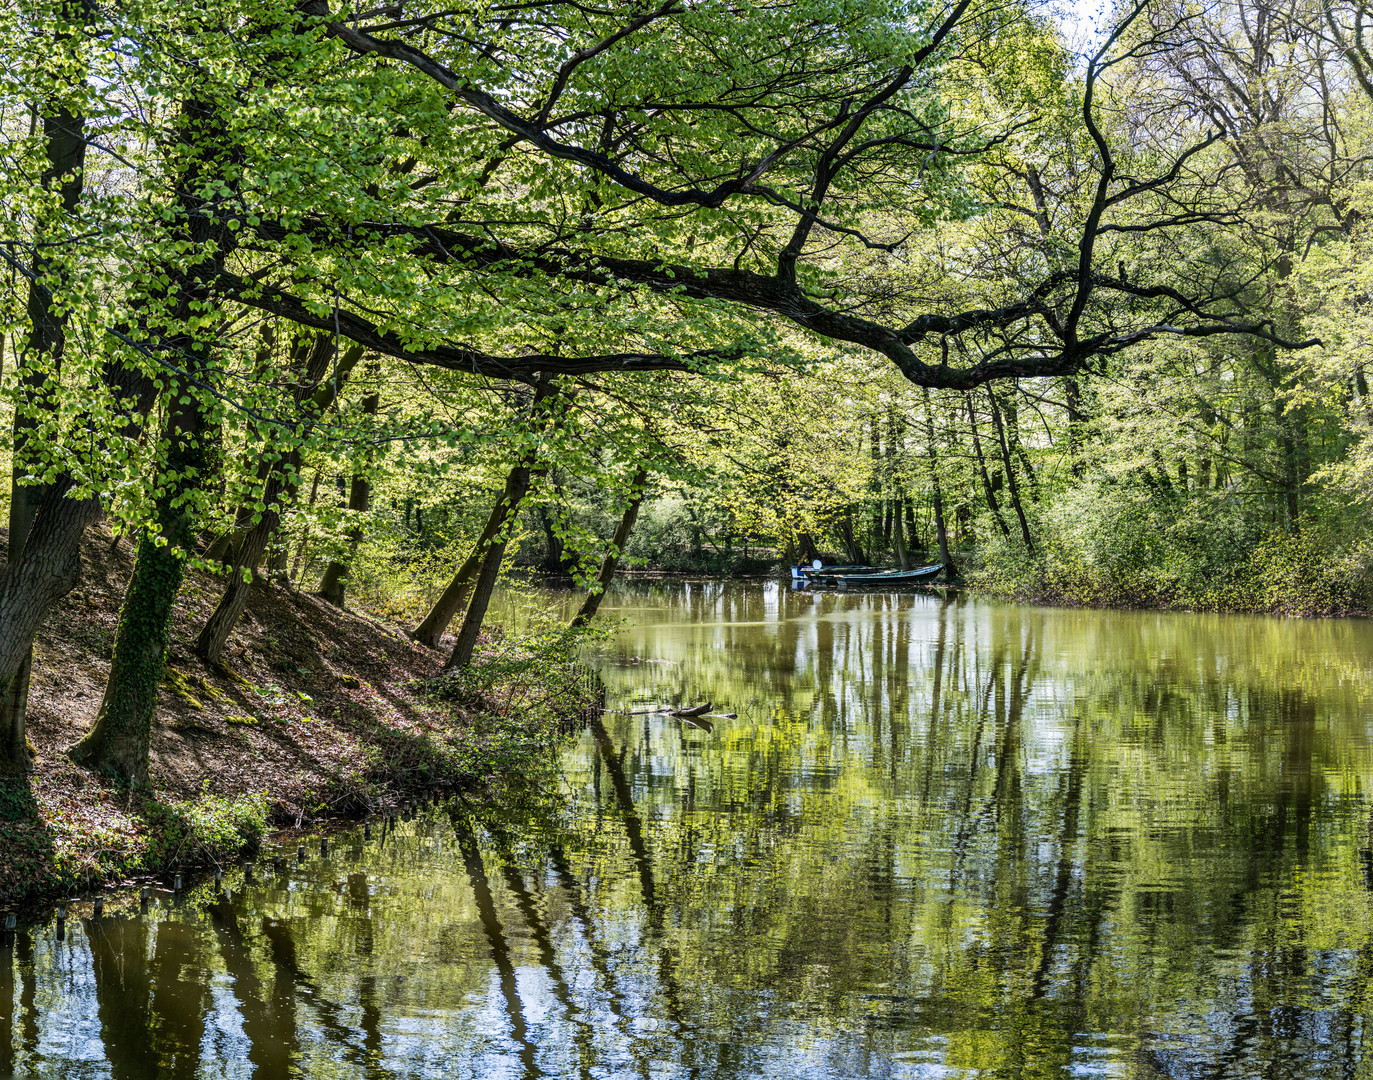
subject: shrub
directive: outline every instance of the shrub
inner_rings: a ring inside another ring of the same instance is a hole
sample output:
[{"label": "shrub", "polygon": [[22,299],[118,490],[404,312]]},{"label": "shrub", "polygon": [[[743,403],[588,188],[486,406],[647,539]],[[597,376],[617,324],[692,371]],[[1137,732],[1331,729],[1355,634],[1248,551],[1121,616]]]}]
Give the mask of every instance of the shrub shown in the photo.
[{"label": "shrub", "polygon": [[1146,488],[1100,483],[1065,492],[1036,522],[1037,550],[1032,558],[1017,538],[999,539],[983,547],[981,568],[970,574],[971,583],[987,592],[1012,598],[1091,606],[1122,606],[1265,612],[1278,614],[1331,615],[1364,611],[1367,591],[1367,559],[1346,541],[1324,534],[1307,521],[1296,535],[1256,532],[1244,507],[1225,494],[1170,498]]}]

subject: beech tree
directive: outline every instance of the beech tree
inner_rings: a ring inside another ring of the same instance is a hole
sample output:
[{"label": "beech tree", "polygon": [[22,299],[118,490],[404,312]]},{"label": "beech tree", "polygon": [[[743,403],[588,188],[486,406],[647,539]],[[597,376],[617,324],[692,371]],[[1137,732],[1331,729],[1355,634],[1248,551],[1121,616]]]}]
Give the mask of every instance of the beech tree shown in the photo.
[{"label": "beech tree", "polygon": [[[143,778],[175,591],[207,525],[242,519],[224,602],[197,649],[216,661],[309,455],[356,442],[356,460],[391,437],[463,444],[471,435],[426,415],[359,421],[372,386],[343,386],[344,357],[437,372],[464,385],[595,379],[633,397],[647,372],[721,377],[818,349],[856,348],[886,359],[915,387],[966,392],[1001,379],[1078,376],[1147,342],[1244,338],[1277,349],[1306,344],[1270,311],[1256,309],[1207,260],[1179,258],[1168,272],[1127,264],[1133,250],[1186,252],[1185,234],[1228,229],[1233,212],[1195,171],[1220,138],[1180,123],[1143,145],[1107,110],[1115,74],[1171,47],[1170,25],[1148,23],[1145,0],[1129,6],[1064,98],[1075,106],[1073,182],[1023,167],[1016,196],[1033,209],[1034,239],[1008,253],[999,276],[955,254],[933,282],[910,270],[959,229],[1002,212],[969,177],[1044,124],[1027,103],[987,93],[985,69],[1048,33],[1017,6],[886,4],[848,0],[591,8],[555,3],[463,10],[425,2],[349,14],[325,3],[221,1],[196,10],[158,0],[132,8],[36,4],[6,17],[5,43],[21,61],[6,100],[42,99],[45,123],[10,164],[18,232],[5,234],[0,250],[39,292],[17,396],[25,490],[43,500],[0,585],[0,680],[17,695],[34,627],[74,578],[82,530],[103,513],[141,540],[104,705],[78,756],[136,780]],[[897,423],[919,432],[938,482],[937,440],[921,394]],[[286,342],[313,335],[317,362],[293,368]],[[997,449],[1008,461],[1015,448],[989,398]],[[86,206],[92,160],[107,172],[100,200]],[[500,569],[493,548],[483,556],[483,581]],[[83,341],[80,365],[58,335]],[[36,25],[56,25],[56,39],[35,41]],[[22,761],[10,720],[9,756]]]}]

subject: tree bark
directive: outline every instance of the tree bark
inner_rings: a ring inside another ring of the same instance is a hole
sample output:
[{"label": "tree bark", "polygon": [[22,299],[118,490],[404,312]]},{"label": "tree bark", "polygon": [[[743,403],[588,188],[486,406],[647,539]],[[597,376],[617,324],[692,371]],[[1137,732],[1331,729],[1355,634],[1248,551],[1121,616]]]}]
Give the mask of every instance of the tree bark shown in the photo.
[{"label": "tree bark", "polygon": [[[20,559],[46,489],[42,484],[26,482],[29,476],[28,443],[39,422],[37,414],[50,414],[56,409],[45,386],[50,367],[53,380],[60,376],[68,318],[64,308],[54,312],[53,293],[37,279],[28,286],[27,309],[31,328],[26,349],[16,358],[21,391],[13,422],[13,458],[9,513],[8,564],[15,565]],[[86,118],[59,101],[52,100],[42,119],[47,164],[39,179],[42,188],[58,190],[61,216],[68,219],[74,214],[83,190]],[[0,689],[0,767],[26,771],[31,762],[26,730],[26,718],[32,663],[32,639],[23,659]],[[32,269],[38,279],[61,270],[36,246]],[[71,35],[58,34],[54,43],[59,52]],[[72,5],[82,17],[90,12],[87,2]]]},{"label": "tree bark", "polygon": [[[76,482],[66,473],[47,486],[20,556],[0,570],[0,691],[6,691],[18,678],[27,678],[26,658],[30,656],[34,635],[53,604],[70,591],[80,580],[80,551],[85,529],[101,517],[102,508],[98,497],[79,499],[69,497]],[[117,412],[125,418],[122,435],[132,438],[156,396],[155,384],[142,372],[114,366],[106,371],[106,382],[115,397]],[[29,759],[22,729],[4,729],[6,758],[0,758],[0,766],[22,752],[21,765],[26,767]]]},{"label": "tree bark", "polygon": [[908,547],[924,552],[926,546],[924,539],[920,534],[917,528],[915,516],[914,501],[908,496],[904,501],[906,535]]},{"label": "tree bark", "polygon": [[317,466],[306,505],[306,522],[301,532],[294,559],[290,569],[289,580],[293,582],[299,581],[303,571],[305,559],[311,537],[309,525],[309,516],[316,504],[321,480],[321,471]]},{"label": "tree bark", "polygon": [[[37,630],[52,604],[77,585],[80,575],[80,547],[85,528],[100,518],[101,508],[97,498],[75,499],[66,497],[74,485],[70,477],[64,477],[48,487],[19,560],[6,566],[0,578],[0,680],[7,688],[24,669]],[[11,761],[17,753],[22,764],[27,765],[28,759],[22,728],[8,731],[7,738],[19,740],[6,746]]]},{"label": "tree bark", "polygon": [[[281,507],[293,498],[297,487],[301,453],[299,447],[288,451],[270,472],[264,492],[261,516],[244,537],[236,553],[225,590],[217,606],[200,631],[194,646],[195,652],[208,663],[217,663],[232,631],[247,605],[250,594],[252,576],[279,526]],[[340,360],[331,379],[323,381],[334,355],[334,339],[322,335],[307,358],[296,400],[303,416],[315,417],[321,415],[333,404],[340,389],[361,357],[363,350],[357,346],[350,348]]]},{"label": "tree bark", "polygon": [[218,441],[217,421],[204,406],[198,385],[211,375],[219,325],[190,329],[191,319],[211,305],[214,285],[237,245],[236,233],[216,214],[206,212],[203,191],[207,180],[236,186],[241,154],[237,146],[223,142],[224,118],[217,105],[192,96],[184,99],[171,129],[172,148],[187,162],[183,172],[169,179],[179,216],[171,235],[199,259],[188,265],[164,264],[163,286],[147,298],[144,314],[148,331],[162,334],[166,345],[188,370],[170,379],[163,436],[167,451],[154,504],[154,528],[140,543],[133,575],[122,605],[111,668],[103,700],[92,727],[70,751],[73,759],[140,784],[147,779],[152,727],[169,638],[172,607],[185,571],[185,560],[194,549],[195,498],[213,471],[211,446]]},{"label": "tree bark", "polygon": [[892,516],[893,526],[893,544],[898,566],[902,569],[909,569],[910,563],[907,547],[904,527],[903,500],[898,497],[894,502],[894,511]]},{"label": "tree bark", "polygon": [[852,508],[848,507],[838,522],[841,538],[845,548],[846,554],[852,564],[859,565],[866,563],[865,553],[854,535],[852,516]]},{"label": "tree bark", "polygon": [[[326,569],[319,591],[320,596],[339,607],[344,607],[346,580],[363,534],[361,524],[356,524],[349,532],[349,557],[347,562],[332,560]],[[370,506],[371,487],[369,478],[365,472],[359,472],[352,477],[349,494],[348,511],[358,519],[367,512]],[[363,415],[375,415],[379,409],[380,394],[372,394],[363,399],[362,408]]]},{"label": "tree bark", "polygon": [[870,550],[875,561],[886,548],[886,539],[883,533],[883,516],[884,507],[881,444],[878,418],[875,412],[870,418],[871,456],[872,474],[870,484],[873,501],[871,520],[871,537]]},{"label": "tree bark", "polygon": [[[557,535],[554,519],[550,516],[546,505],[540,505],[538,512],[538,520],[545,537],[546,554],[542,562],[543,569],[549,573],[561,575],[567,573],[568,567],[565,560],[566,548],[562,539]],[[555,481],[553,487],[557,486]]]},{"label": "tree bark", "polygon": [[507,547],[507,540],[502,536],[488,545],[472,592],[472,596],[459,631],[454,650],[443,666],[443,672],[470,665],[475,648]]},{"label": "tree bark", "polygon": [[1000,531],[1005,538],[1009,538],[1010,531],[1001,514],[1000,510],[986,465],[976,418],[976,412],[971,393],[965,395],[970,423],[973,444],[987,504]]},{"label": "tree bark", "polygon": [[572,627],[584,626],[594,616],[613,578],[637,519],[641,504],[646,492],[647,470],[640,467],[630,485],[630,499],[611,541],[611,550],[603,559],[595,587],[588,595],[571,623]]},{"label": "tree bark", "polygon": [[1029,496],[1032,502],[1039,502],[1039,480],[1019,433],[1019,412],[1017,400],[1018,388],[1018,381],[1013,380],[1011,384],[1012,388],[1003,404],[1004,420],[1007,444],[1014,458],[1018,463],[1025,479]]},{"label": "tree bark", "polygon": [[1082,435],[1081,426],[1085,418],[1082,412],[1081,391],[1078,380],[1074,377],[1065,377],[1064,382],[1065,400],[1068,423],[1067,439],[1071,473],[1076,479],[1081,479],[1085,472],[1085,464],[1082,451]]},{"label": "tree bark", "polygon": [[[508,474],[502,496],[493,509],[467,560],[463,563],[443,593],[411,635],[418,642],[432,648],[437,647],[442,635],[465,600],[486,554],[507,522],[516,512],[531,485],[536,452],[531,449],[521,456]],[[552,378],[538,380],[530,409],[531,416],[538,405],[556,393]],[[471,641],[475,645],[475,632]]]},{"label": "tree bark", "polygon": [[[492,510],[471,554],[461,566],[448,586],[412,635],[415,640],[429,647],[436,647],[452,619],[466,599],[486,555],[493,548],[497,536],[516,511],[531,486],[533,454],[523,458],[509,473],[501,496]],[[505,546],[502,542],[502,559]]]},{"label": "tree bark", "polygon": [[1004,467],[1006,471],[1008,486],[1013,508],[1018,518],[1024,544],[1028,553],[1034,555],[1034,546],[1019,492],[1019,487],[998,404],[994,394],[989,387],[988,394],[991,405],[991,412],[998,438]]},{"label": "tree bark", "polygon": [[[147,782],[152,723],[169,640],[172,607],[184,575],[185,559],[193,548],[194,528],[191,508],[185,501],[187,493],[208,471],[205,437],[208,424],[199,399],[188,386],[172,384],[164,436],[169,445],[165,470],[167,485],[155,504],[155,531],[145,535],[139,545],[134,571],[122,604],[111,668],[102,702],[92,727],[70,751],[72,759],[112,772],[134,783]],[[195,343],[184,340],[177,345],[183,354],[190,355]]]},{"label": "tree bark", "polygon": [[927,456],[932,487],[932,497],[937,539],[942,564],[947,578],[954,579],[957,575],[957,568],[951,557],[948,544],[941,485],[939,477],[937,452],[931,402],[928,388],[921,388],[924,401],[925,422],[927,441]]},{"label": "tree bark", "polygon": [[189,529],[182,529],[160,546],[153,537],[145,537],[140,543],[135,568],[121,611],[110,675],[94,726],[71,750],[72,759],[105,768],[135,783],[146,782],[150,750],[152,721],[170,637],[170,611],[184,575],[184,545],[189,539]]}]

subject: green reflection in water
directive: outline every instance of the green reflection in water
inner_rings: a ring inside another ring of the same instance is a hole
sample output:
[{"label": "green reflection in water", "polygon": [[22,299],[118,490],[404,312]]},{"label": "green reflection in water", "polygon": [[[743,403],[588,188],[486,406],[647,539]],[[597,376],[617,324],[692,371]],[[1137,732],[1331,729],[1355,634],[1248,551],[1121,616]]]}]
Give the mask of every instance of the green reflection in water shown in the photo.
[{"label": "green reflection in water", "polygon": [[763,585],[681,584],[627,587],[602,609],[627,621],[600,659],[610,705],[628,710],[712,699],[724,718],[708,733],[662,716],[610,713],[566,749],[563,791],[498,813],[458,801],[390,829],[340,839],[330,854],[246,881],[234,871],[221,898],[204,888],[180,903],[70,923],[64,940],[35,927],[0,945],[0,1074],[64,1077],[943,1077],[1373,1077],[1364,1031],[1370,992],[1370,847],[1364,794],[1373,766],[1373,626],[1363,623],[1045,610],[905,595],[811,595]]}]

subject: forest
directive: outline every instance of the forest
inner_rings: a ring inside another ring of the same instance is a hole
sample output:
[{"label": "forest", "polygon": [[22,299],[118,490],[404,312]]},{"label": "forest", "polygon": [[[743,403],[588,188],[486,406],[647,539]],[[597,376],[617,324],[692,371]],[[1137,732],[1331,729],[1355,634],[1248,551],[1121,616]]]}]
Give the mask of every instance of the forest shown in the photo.
[{"label": "forest", "polygon": [[453,671],[473,662],[496,581],[524,568],[571,576],[588,596],[576,623],[587,622],[617,568],[761,574],[798,560],[943,564],[946,576],[998,595],[1071,603],[1323,615],[1365,610],[1373,449],[1366,357],[1373,129],[1373,12],[1350,0],[1125,0],[1072,43],[1052,12],[1021,0],[943,4],[862,0],[394,3],[17,0],[0,6],[0,129],[3,149],[0,338],[10,484],[7,563],[0,579],[0,758],[27,769],[26,712],[38,630],[83,579],[82,551],[98,527],[136,546],[98,715],[71,753],[83,764],[144,780],[173,623],[187,574],[213,575],[215,594],[187,646],[208,669],[220,664],[253,592],[309,593],[392,618]]}]

